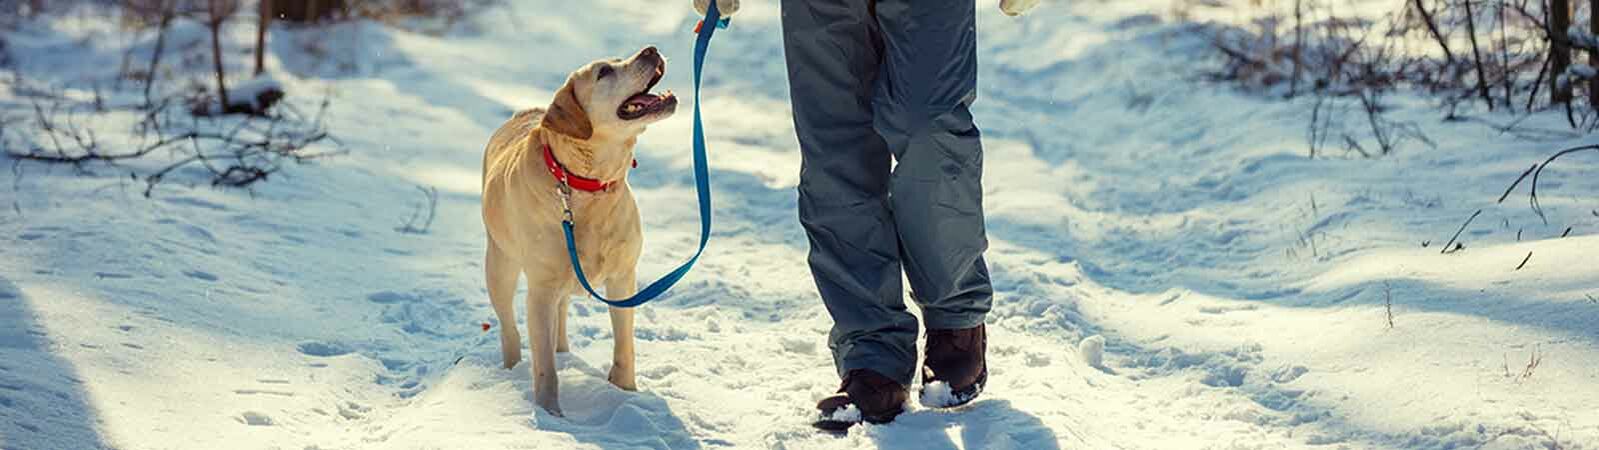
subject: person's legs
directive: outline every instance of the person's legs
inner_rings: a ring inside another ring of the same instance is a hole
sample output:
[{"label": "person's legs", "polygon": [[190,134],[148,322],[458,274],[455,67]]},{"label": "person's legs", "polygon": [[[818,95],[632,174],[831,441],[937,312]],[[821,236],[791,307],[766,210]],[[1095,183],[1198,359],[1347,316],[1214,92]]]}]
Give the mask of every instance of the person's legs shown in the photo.
[{"label": "person's legs", "polygon": [[987,247],[981,197],[982,147],[969,107],[976,97],[976,28],[974,4],[971,0],[879,0],[875,8],[885,44],[884,62],[873,98],[874,126],[897,160],[890,186],[890,201],[903,260],[914,298],[921,307],[928,330],[966,329],[981,325],[991,305],[992,289],[983,255]]},{"label": "person's legs", "polygon": [[854,369],[868,369],[908,386],[915,371],[917,324],[903,302],[899,245],[894,218],[889,209],[891,152],[873,127],[871,99],[882,56],[882,45],[868,0],[782,0],[782,26],[795,126],[803,157],[799,190],[799,216],[810,240],[809,262],[819,293],[835,323],[829,338],[839,376],[843,377]]},{"label": "person's legs", "polygon": [[907,275],[927,329],[921,404],[932,407],[949,407],[968,403],[979,395],[987,381],[985,317],[991,306],[993,292],[983,255],[987,247],[981,197],[982,150],[980,136],[968,110],[976,95],[976,31],[974,4],[969,0],[880,0],[876,12],[885,43],[885,56],[873,103],[875,127],[897,159],[890,185],[890,202]]}]

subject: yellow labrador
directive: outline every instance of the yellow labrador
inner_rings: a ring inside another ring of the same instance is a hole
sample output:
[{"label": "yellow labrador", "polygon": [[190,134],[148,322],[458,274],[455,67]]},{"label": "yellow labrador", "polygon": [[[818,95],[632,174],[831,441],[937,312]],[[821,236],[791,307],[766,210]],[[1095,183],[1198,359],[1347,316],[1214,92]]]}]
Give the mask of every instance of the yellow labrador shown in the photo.
[{"label": "yellow labrador", "polygon": [[[642,242],[638,209],[625,177],[633,162],[635,142],[646,126],[673,115],[678,100],[669,92],[659,95],[648,92],[665,74],[665,60],[654,47],[646,47],[628,59],[594,61],[571,74],[547,109],[535,108],[518,112],[497,130],[486,147],[483,164],[482,211],[488,239],[485,269],[489,295],[499,321],[503,363],[509,369],[521,361],[521,343],[515,324],[513,297],[519,275],[528,277],[527,326],[531,348],[533,386],[536,404],[555,415],[560,415],[554,353],[567,351],[566,314],[571,296],[583,293],[571,265],[562,232],[563,204],[568,202],[574,215],[578,250],[586,275],[610,297],[625,298],[636,292],[635,269]],[[622,389],[635,390],[634,317],[632,309],[610,308],[615,343],[609,381]],[[565,202],[558,186],[562,176],[573,189]]]}]

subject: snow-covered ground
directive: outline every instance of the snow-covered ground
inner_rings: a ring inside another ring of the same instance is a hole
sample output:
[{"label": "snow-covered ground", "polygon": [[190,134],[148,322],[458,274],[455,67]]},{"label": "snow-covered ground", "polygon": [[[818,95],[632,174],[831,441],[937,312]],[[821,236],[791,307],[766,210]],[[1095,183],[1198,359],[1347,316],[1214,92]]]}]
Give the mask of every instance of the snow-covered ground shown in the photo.
[{"label": "snow-covered ground", "polygon": [[[350,154],[290,169],[247,191],[210,188],[199,173],[164,184],[147,200],[122,170],[89,165],[92,174],[10,160],[0,178],[0,449],[166,448],[782,448],[1024,449],[1075,448],[1599,448],[1599,272],[1599,165],[1593,155],[1573,155],[1545,173],[1539,188],[1547,226],[1525,206],[1525,183],[1502,206],[1494,202],[1520,172],[1571,141],[1528,142],[1472,122],[1443,123],[1427,101],[1396,97],[1393,117],[1417,121],[1437,148],[1412,141],[1385,159],[1305,158],[1310,100],[1269,100],[1194,80],[1209,51],[1182,25],[1165,20],[1166,2],[1047,2],[1025,19],[1004,18],[990,0],[980,2],[981,90],[976,112],[987,147],[985,185],[997,306],[990,318],[992,383],[982,400],[958,411],[912,410],[890,425],[858,427],[842,438],[810,429],[813,402],[837,387],[824,339],[829,323],[804,265],[806,243],[794,213],[798,155],[788,112],[776,1],[754,1],[713,43],[705,94],[716,216],[712,246],[686,282],[639,313],[639,393],[619,391],[605,382],[610,324],[598,302],[574,300],[571,354],[560,357],[564,419],[536,411],[526,366],[500,369],[497,345],[478,326],[493,318],[480,277],[484,241],[477,198],[480,152],[491,131],[515,109],[545,104],[568,71],[589,60],[623,55],[652,43],[675,60],[662,86],[688,93],[692,14],[687,4],[644,0],[526,1],[480,14],[477,29],[437,38],[370,24],[274,33],[266,65],[296,103],[332,94],[329,125]],[[686,104],[682,114],[647,131],[631,181],[642,205],[646,245],[641,277],[649,280],[691,253],[696,234]],[[37,22],[5,37],[15,69],[39,82],[87,89],[129,45],[151,45],[76,16]],[[396,232],[420,201],[417,184],[440,189],[439,216],[426,235]],[[32,109],[13,83],[0,92],[0,114],[25,117]],[[1077,353],[1080,340],[1104,335],[1104,368],[1091,367]],[[1439,255],[1440,245],[1478,208],[1485,210],[1462,235],[1464,251]],[[242,65],[253,29],[232,26],[230,52]],[[1558,130],[1563,119],[1550,114],[1525,123]],[[99,134],[115,143],[117,126]]]}]

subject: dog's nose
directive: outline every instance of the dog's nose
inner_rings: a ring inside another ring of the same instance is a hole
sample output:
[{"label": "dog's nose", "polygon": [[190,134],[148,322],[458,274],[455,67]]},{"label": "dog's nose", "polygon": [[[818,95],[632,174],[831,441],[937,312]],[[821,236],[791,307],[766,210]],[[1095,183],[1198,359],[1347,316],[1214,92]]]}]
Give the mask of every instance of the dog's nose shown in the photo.
[{"label": "dog's nose", "polygon": [[659,56],[658,49],[654,46],[648,46],[641,50],[640,55],[644,57],[655,57]]}]

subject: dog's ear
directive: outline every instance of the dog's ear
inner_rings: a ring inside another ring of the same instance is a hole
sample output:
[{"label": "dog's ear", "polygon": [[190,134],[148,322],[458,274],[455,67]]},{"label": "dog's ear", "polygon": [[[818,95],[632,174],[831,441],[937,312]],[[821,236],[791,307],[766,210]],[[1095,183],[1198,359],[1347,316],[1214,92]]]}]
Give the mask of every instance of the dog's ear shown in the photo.
[{"label": "dog's ear", "polygon": [[541,127],[581,140],[587,140],[593,136],[593,128],[585,110],[579,102],[575,93],[574,82],[569,80],[556,94],[551,106],[542,119]]}]

